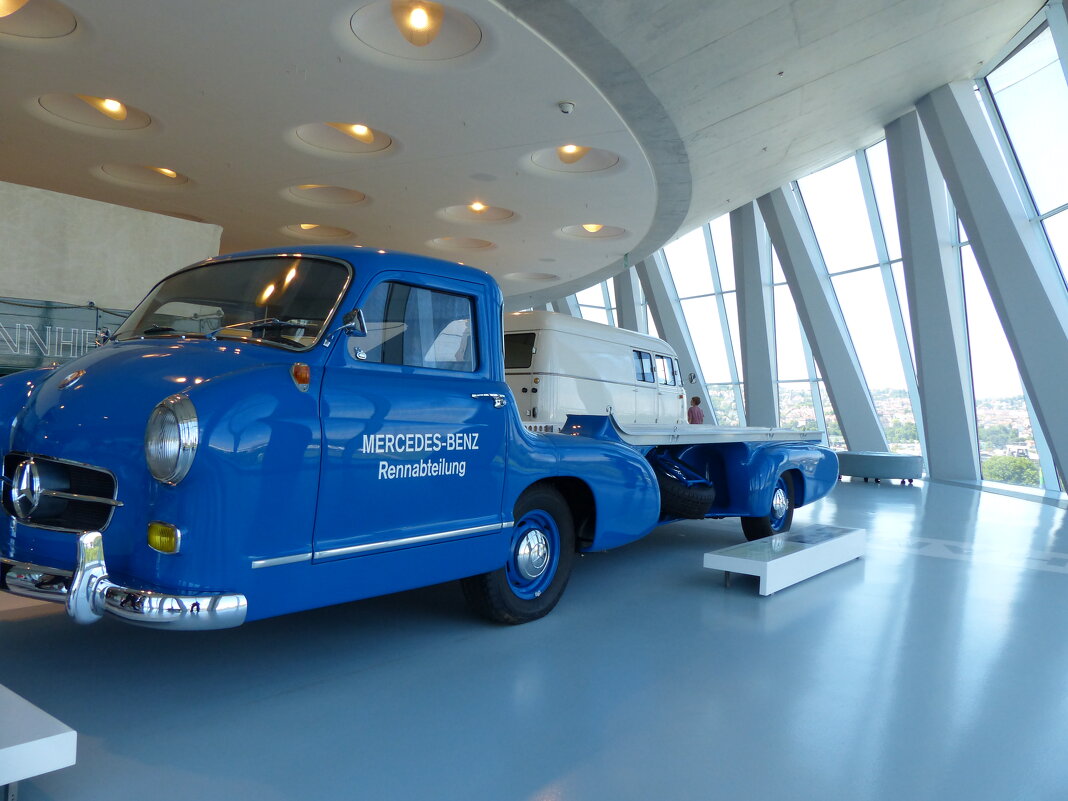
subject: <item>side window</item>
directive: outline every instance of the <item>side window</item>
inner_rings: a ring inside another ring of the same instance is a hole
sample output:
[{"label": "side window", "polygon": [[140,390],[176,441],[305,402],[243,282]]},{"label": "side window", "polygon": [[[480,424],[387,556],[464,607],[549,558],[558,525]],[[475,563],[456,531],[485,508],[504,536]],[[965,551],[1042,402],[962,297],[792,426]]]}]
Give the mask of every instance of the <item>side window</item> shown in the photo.
[{"label": "side window", "polygon": [[672,361],[671,357],[667,357],[657,354],[656,359],[657,370],[659,378],[659,383],[666,385],[676,385],[675,377],[676,371],[672,369]]},{"label": "side window", "polygon": [[643,382],[654,382],[656,381],[651,354],[644,352],[635,350],[633,352],[636,380]]},{"label": "side window", "polygon": [[671,359],[672,364],[674,380],[674,384],[678,386],[682,385],[681,373],[679,367],[678,360],[674,358]]},{"label": "side window", "polygon": [[383,282],[373,289],[363,307],[368,333],[364,338],[349,338],[349,348],[361,348],[367,357],[363,360],[370,362],[466,372],[474,372],[477,364],[473,334],[474,304],[470,297],[394,282]]}]

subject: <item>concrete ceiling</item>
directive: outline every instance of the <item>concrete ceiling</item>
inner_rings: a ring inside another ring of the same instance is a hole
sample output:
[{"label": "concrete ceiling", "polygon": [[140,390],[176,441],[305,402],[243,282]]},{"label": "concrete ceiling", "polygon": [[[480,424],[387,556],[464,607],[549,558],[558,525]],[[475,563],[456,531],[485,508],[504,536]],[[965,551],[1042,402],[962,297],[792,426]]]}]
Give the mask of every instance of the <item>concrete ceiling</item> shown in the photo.
[{"label": "concrete ceiling", "polygon": [[[513,306],[558,297],[619,271],[626,253],[635,262],[680,233],[880,138],[883,126],[936,86],[976,74],[1040,8],[1036,0],[458,0],[447,5],[476,24],[477,47],[462,55],[423,62],[406,56],[406,44],[387,54],[355,36],[350,23],[355,13],[386,18],[369,0],[187,0],[181,3],[153,0],[33,0],[0,23],[0,180],[222,225],[224,251],[309,241],[286,227],[310,224],[352,232],[325,240],[423,253],[480,266],[499,279]],[[57,93],[118,99],[148,115],[149,124],[132,130],[112,130],[58,118],[41,106]],[[391,147],[375,153],[340,153],[307,145],[301,127],[324,122],[362,122],[393,138]],[[615,167],[577,174],[538,167],[531,156],[570,142],[619,156]],[[367,199],[355,205],[301,204],[288,187],[325,184],[359,191]],[[63,14],[65,8],[77,23],[70,35],[42,39],[25,35],[31,15]],[[124,169],[165,166],[190,179],[181,185],[140,186],[122,179]],[[478,201],[514,212],[507,221],[464,220],[445,210]],[[623,230],[615,238],[571,236],[564,229],[595,222]],[[483,239],[491,247],[443,250],[447,247]],[[575,103],[573,114],[560,113],[559,101]]]}]

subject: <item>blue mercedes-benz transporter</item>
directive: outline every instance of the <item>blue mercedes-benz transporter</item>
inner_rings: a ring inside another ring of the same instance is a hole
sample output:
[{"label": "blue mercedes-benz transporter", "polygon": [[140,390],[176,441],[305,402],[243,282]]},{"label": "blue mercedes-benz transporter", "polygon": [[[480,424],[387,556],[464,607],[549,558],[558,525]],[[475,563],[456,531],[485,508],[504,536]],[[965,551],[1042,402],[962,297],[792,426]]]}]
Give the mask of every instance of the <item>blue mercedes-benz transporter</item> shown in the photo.
[{"label": "blue mercedes-benz transporter", "polygon": [[[648,534],[663,518],[660,492],[686,454],[671,453],[667,470],[651,452],[608,437],[531,434],[519,421],[503,372],[500,289],[481,271],[429,258],[357,248],[318,247],[240,253],[195,264],[159,282],[106,344],[59,368],[30,370],[0,379],[0,449],[3,461],[0,521],[0,587],[15,594],[63,602],[74,620],[90,623],[107,613],[140,625],[177,629],[206,629],[458,579],[473,608],[497,621],[519,624],[550,612],[564,591],[575,552],[618,547]],[[821,498],[833,486],[838,467],[831,451],[799,442],[805,453],[762,474],[748,512],[782,528],[775,509]]]}]

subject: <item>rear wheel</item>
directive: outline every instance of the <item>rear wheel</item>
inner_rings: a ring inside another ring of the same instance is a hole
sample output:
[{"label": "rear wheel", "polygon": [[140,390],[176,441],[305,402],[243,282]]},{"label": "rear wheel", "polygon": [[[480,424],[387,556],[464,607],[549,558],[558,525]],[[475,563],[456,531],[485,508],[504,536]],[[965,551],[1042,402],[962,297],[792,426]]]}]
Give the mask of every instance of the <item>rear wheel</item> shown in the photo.
[{"label": "rear wheel", "polygon": [[747,540],[752,541],[788,531],[791,527],[794,508],[794,491],[792,477],[788,474],[783,474],[777,479],[773,493],[769,515],[758,517],[741,517],[742,528]]},{"label": "rear wheel", "polygon": [[495,571],[462,580],[461,584],[466,600],[474,611],[495,622],[517,624],[537,619],[551,611],[562,595],[572,569],[575,547],[574,528],[569,508],[560,494],[550,487],[532,487],[522,494],[516,504],[508,561],[505,566]]}]

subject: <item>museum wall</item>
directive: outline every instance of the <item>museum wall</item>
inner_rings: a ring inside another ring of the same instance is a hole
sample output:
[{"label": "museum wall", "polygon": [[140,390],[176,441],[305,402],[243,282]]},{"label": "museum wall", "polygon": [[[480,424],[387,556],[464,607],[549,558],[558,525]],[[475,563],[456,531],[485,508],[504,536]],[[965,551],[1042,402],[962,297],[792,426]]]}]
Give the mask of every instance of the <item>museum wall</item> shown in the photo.
[{"label": "museum wall", "polygon": [[131,310],[158,279],[183,266],[218,253],[222,228],[215,226],[0,181],[0,238],[5,262],[0,270],[0,297],[37,299],[76,304],[92,302],[99,306]]}]

